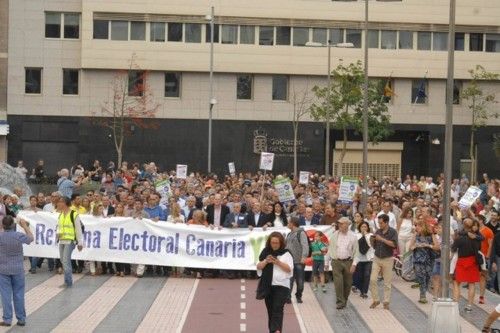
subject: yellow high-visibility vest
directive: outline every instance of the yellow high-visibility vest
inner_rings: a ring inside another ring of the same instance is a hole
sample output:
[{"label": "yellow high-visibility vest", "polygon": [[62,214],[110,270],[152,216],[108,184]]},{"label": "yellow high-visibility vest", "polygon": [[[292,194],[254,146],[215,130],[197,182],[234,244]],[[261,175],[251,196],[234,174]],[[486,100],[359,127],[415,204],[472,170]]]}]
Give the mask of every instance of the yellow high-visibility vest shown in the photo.
[{"label": "yellow high-visibility vest", "polygon": [[63,213],[60,214],[58,220],[58,228],[59,240],[76,240],[76,233],[73,221],[72,221],[71,217],[72,213],[75,220],[77,216],[77,213],[71,210],[70,210],[67,215],[63,215],[65,214]]}]

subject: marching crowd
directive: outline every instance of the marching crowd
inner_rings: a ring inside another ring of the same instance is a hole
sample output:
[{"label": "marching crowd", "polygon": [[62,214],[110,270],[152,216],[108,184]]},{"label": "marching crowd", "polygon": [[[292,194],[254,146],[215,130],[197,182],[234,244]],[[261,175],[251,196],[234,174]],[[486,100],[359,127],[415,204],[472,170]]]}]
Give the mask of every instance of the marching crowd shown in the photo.
[{"label": "marching crowd", "polygon": [[[371,309],[381,305],[388,310],[390,303],[394,256],[411,260],[416,278],[412,287],[420,289],[419,303],[427,303],[428,290],[437,298],[440,294],[441,272],[440,254],[443,224],[443,174],[436,178],[409,176],[402,178],[368,179],[366,207],[361,206],[361,186],[350,203],[339,202],[340,178],[311,175],[308,184],[301,184],[292,175],[282,174],[275,177],[290,177],[296,200],[282,204],[272,184],[274,175],[243,173],[223,176],[193,173],[180,180],[173,171],[162,173],[154,163],[128,165],[125,161],[117,168],[112,161],[105,168],[96,160],[87,171],[81,164],[58,172],[57,190],[48,195],[42,193],[29,197],[29,206],[23,207],[18,200],[22,193],[0,196],[0,218],[16,215],[20,210],[59,212],[58,229],[60,260],[47,259],[49,269],[64,273],[65,288],[72,285],[72,273],[85,270],[84,262],[70,260],[74,248],[82,249],[83,243],[80,216],[86,214],[103,217],[127,216],[139,219],[147,218],[159,223],[183,223],[204,225],[211,229],[288,227],[290,231],[285,240],[281,233],[272,233],[260,257],[257,272],[261,276],[257,297],[266,300],[270,332],[281,331],[284,303],[291,302],[291,291],[296,283],[295,295],[297,302],[302,303],[306,264],[312,264],[312,283],[314,292],[328,292],[325,283],[330,273],[335,289],[337,309],[344,309],[352,292],[365,299],[371,294]],[[485,289],[498,293],[500,258],[500,179],[490,179],[485,173],[478,184],[470,184],[468,178],[455,179],[451,187],[451,267],[449,278],[453,280],[453,297],[458,301],[462,284],[468,284],[468,302],[464,311],[472,311],[477,283],[480,288],[478,303],[484,303]],[[133,274],[131,264],[89,262],[90,274],[115,274],[121,276]],[[201,278],[207,275],[221,275],[230,279],[241,273],[253,277],[255,272],[219,271],[186,268],[182,273]],[[145,274],[179,274],[176,268],[136,265],[134,274],[140,278]],[[471,185],[479,186],[483,194],[469,207],[463,208],[457,203]],[[305,233],[302,226],[331,225],[334,232],[325,236],[322,232]],[[171,189],[168,198],[157,191],[155,183],[169,178]],[[32,274],[43,264],[45,258],[30,258]],[[26,177],[27,172],[21,161],[15,171]],[[94,184],[97,190],[80,191],[86,183]],[[383,300],[379,295],[378,282],[384,283]],[[7,274],[1,270],[3,262],[0,257],[0,275]],[[4,323],[10,324],[9,319],[4,316]]]}]

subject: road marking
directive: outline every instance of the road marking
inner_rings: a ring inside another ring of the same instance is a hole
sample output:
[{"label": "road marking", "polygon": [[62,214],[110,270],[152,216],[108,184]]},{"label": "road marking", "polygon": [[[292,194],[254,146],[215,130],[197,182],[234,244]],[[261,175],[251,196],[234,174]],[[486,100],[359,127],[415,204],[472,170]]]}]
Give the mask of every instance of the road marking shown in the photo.
[{"label": "road marking", "polygon": [[240,304],[240,308],[243,310],[247,309],[246,308],[246,303],[245,302],[241,302]]},{"label": "road marking", "polygon": [[186,306],[183,313],[176,332],[180,333],[181,332],[187,318],[188,313],[193,301],[200,279],[195,279],[195,281],[190,294],[187,301]]},{"label": "road marking", "polygon": [[299,324],[300,330],[302,333],[306,333],[308,332],[305,326],[303,319],[299,310],[299,307],[295,300],[293,300],[292,305],[293,303],[294,311],[295,313]]},{"label": "road marking", "polygon": [[245,279],[241,279],[241,283],[245,283]]},{"label": "road marking", "polygon": [[246,299],[246,295],[242,293],[241,295],[241,299]]},{"label": "road marking", "polygon": [[246,313],[245,312],[241,312],[240,315],[240,319],[242,320],[246,320]]},{"label": "road marking", "polygon": [[241,323],[240,326],[240,331],[242,332],[246,332],[246,325],[245,323]]},{"label": "road marking", "polygon": [[241,291],[245,291],[246,289],[246,287],[244,285],[240,287],[241,289]]}]

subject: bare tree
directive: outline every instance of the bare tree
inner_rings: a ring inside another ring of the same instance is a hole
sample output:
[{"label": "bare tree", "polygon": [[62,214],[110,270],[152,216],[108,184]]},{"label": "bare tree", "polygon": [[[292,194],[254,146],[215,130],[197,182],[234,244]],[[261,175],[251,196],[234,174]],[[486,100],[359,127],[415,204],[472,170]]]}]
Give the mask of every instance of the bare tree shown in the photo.
[{"label": "bare tree", "polygon": [[111,95],[109,100],[104,102],[99,111],[93,112],[93,123],[111,130],[115,151],[116,149],[118,163],[117,168],[121,167],[123,156],[123,149],[126,137],[131,134],[135,127],[140,129],[157,128],[158,124],[156,122],[148,121],[154,118],[160,106],[155,100],[154,96],[148,86],[148,78],[149,72],[141,69],[137,64],[135,53],[129,61],[129,68],[126,70],[118,70],[110,83]]}]

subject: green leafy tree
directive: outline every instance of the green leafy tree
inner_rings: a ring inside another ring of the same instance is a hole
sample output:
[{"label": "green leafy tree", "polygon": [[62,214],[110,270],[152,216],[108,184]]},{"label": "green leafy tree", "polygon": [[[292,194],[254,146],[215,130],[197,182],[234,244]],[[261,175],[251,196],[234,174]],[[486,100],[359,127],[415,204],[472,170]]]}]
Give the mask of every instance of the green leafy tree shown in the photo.
[{"label": "green leafy tree", "polygon": [[[363,97],[364,71],[363,73],[362,61],[359,61],[348,65],[340,64],[332,71],[331,82],[330,86],[322,87],[317,86],[313,87],[313,91],[316,95],[317,101],[311,105],[311,115],[314,120],[326,122],[328,121],[337,129],[342,131],[343,140],[342,145],[341,154],[339,158],[339,169],[338,167],[335,174],[339,176],[343,174],[343,161],[347,151],[347,134],[349,129],[353,129],[358,133],[362,133]],[[387,106],[381,94],[379,81],[370,80],[368,84],[368,134],[369,140],[373,143],[377,143],[391,134],[390,123],[390,117]]]},{"label": "green leafy tree", "polygon": [[477,171],[477,153],[475,141],[475,134],[479,128],[486,126],[489,118],[498,118],[499,116],[498,110],[495,111],[492,106],[498,102],[496,99],[495,93],[487,91],[482,87],[481,82],[499,80],[499,74],[493,73],[486,71],[484,67],[476,64],[476,67],[468,71],[471,77],[470,81],[466,88],[463,89],[462,98],[467,102],[467,106],[471,113],[471,123],[470,144],[470,148],[469,152],[471,161],[471,180],[472,182],[476,181]]}]

